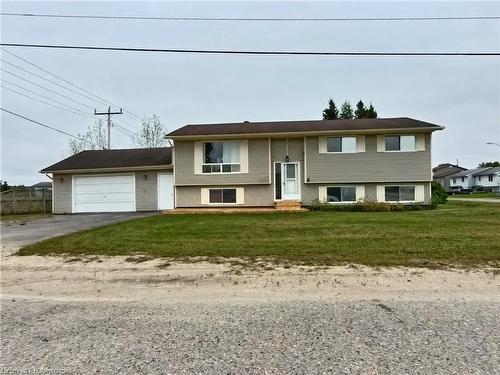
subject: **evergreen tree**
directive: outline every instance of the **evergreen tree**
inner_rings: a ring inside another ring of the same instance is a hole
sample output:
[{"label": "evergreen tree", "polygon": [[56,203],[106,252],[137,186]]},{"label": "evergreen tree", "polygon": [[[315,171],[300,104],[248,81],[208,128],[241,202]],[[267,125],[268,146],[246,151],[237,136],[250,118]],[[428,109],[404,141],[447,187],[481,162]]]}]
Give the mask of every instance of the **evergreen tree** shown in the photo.
[{"label": "evergreen tree", "polygon": [[359,119],[366,118],[366,114],[367,110],[364,104],[360,99],[356,106],[356,109],[354,114],[356,119]]},{"label": "evergreen tree", "polygon": [[353,109],[349,101],[346,100],[343,104],[342,103],[340,114],[340,119],[353,119],[354,117]]},{"label": "evergreen tree", "polygon": [[323,110],[323,120],[335,120],[339,119],[339,112],[333,100],[331,98],[328,103],[328,107]]},{"label": "evergreen tree", "polygon": [[375,109],[371,103],[370,104],[370,105],[366,111],[365,114],[365,118],[378,118],[377,113]]},{"label": "evergreen tree", "polygon": [[481,162],[478,166],[479,168],[494,167],[498,167],[500,166],[500,162],[498,161],[491,161],[489,162]]}]

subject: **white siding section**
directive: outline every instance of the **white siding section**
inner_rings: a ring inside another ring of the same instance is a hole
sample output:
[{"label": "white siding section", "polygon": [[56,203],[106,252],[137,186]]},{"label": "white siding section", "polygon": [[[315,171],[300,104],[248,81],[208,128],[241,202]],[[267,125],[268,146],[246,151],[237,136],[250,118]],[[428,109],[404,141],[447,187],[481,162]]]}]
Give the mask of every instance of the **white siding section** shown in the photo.
[{"label": "white siding section", "polygon": [[245,204],[244,203],[244,189],[243,187],[240,187],[236,188],[236,204],[241,205]]},{"label": "white siding section", "polygon": [[357,185],[356,188],[356,199],[357,201],[361,200],[365,200],[365,186],[363,185]]},{"label": "white siding section", "polygon": [[194,174],[202,174],[203,154],[203,142],[194,142]]},{"label": "white siding section", "polygon": [[415,202],[423,202],[425,201],[424,186],[423,184],[417,184],[419,185],[415,185]]},{"label": "white siding section", "polygon": [[205,205],[209,204],[209,189],[207,188],[201,188],[201,204]]},{"label": "white siding section", "polygon": [[384,152],[385,150],[385,136],[383,135],[377,135],[377,152]]},{"label": "white siding section", "polygon": [[327,153],[327,144],[326,137],[319,137],[319,153]]},{"label": "white siding section", "polygon": [[377,185],[377,202],[385,202],[385,186],[383,185]]},{"label": "white siding section", "polygon": [[365,136],[363,135],[359,136],[357,136],[356,143],[356,152],[365,152]]},{"label": "white siding section", "polygon": [[241,140],[240,143],[240,164],[241,162],[240,168],[240,172],[243,173],[248,173],[249,169],[248,168],[248,158],[249,160],[248,151],[248,140]]},{"label": "white siding section", "polygon": [[417,134],[415,136],[416,148],[415,146],[416,151],[425,151],[425,134]]}]

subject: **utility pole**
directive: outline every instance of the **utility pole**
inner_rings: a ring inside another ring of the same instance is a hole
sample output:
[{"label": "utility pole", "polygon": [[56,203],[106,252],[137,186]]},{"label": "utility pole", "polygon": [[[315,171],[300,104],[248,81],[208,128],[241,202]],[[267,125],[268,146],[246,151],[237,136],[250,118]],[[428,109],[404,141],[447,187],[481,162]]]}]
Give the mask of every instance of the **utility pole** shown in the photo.
[{"label": "utility pole", "polygon": [[111,112],[111,107],[109,106],[107,112],[97,112],[97,110],[94,111],[94,115],[107,115],[108,136],[107,139],[108,146],[108,150],[111,149],[111,128],[112,124],[111,119],[111,115],[118,114],[123,114],[122,108],[121,107],[119,112]]}]

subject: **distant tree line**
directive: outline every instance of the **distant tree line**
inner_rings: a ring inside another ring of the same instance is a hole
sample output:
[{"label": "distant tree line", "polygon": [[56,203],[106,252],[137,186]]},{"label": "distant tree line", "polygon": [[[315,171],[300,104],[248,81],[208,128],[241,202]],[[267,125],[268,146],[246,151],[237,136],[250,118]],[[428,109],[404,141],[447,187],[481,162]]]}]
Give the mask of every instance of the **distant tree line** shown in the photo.
[{"label": "distant tree line", "polygon": [[351,103],[347,100],[342,104],[339,110],[333,99],[328,100],[328,105],[323,111],[323,119],[326,120],[353,119],[378,118],[377,112],[371,103],[367,108],[361,99],[356,105],[356,109],[353,109]]},{"label": "distant tree line", "polygon": [[489,162],[481,162],[478,166],[479,168],[496,167],[500,167],[500,161],[491,161]]}]

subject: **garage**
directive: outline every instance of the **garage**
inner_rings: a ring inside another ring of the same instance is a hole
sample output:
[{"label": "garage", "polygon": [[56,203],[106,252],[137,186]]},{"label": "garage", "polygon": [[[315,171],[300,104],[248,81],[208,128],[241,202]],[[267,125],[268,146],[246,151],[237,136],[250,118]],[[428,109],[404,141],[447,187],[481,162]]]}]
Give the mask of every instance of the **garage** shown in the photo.
[{"label": "garage", "polygon": [[95,175],[73,176],[73,213],[98,212],[128,212],[136,210],[135,193],[135,178],[134,174],[126,174],[122,175]]}]

